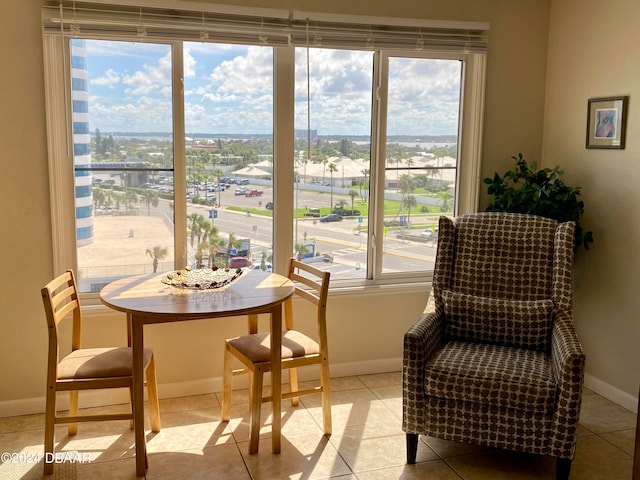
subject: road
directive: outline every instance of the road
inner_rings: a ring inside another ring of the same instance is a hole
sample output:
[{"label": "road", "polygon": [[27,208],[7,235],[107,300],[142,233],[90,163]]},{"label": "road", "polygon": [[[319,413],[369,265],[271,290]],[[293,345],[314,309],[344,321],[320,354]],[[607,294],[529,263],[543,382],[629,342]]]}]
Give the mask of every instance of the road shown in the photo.
[{"label": "road", "polygon": [[[322,262],[318,264],[323,269],[332,271],[334,278],[365,278],[367,261],[367,236],[357,234],[358,222],[357,218],[347,218],[339,222],[323,223],[311,218],[300,218],[297,222],[297,236],[296,243],[315,244],[315,252],[331,258],[333,262]],[[243,210],[251,208],[263,209],[267,202],[273,201],[273,189],[267,186],[257,186],[265,193],[260,197],[234,196],[234,188],[221,192],[215,192],[221,204],[221,208],[216,208],[217,218],[211,220],[223,235],[231,232],[240,237],[251,238],[253,260],[259,262],[263,251],[270,252],[272,248],[272,217],[253,214],[249,217],[244,213],[230,210],[224,207],[231,205]],[[384,236],[383,247],[383,272],[432,271],[434,263],[436,242],[423,243],[399,240],[394,231],[390,231]],[[331,202],[330,193],[321,193],[302,189],[295,194],[299,205],[311,208],[327,207]],[[198,212],[208,219],[212,208],[187,202],[188,213]],[[161,200],[157,208],[172,216],[172,202]],[[411,216],[415,223],[424,222],[433,219],[418,215]],[[341,197],[334,195],[334,203]],[[411,232],[418,235],[420,231]]]}]

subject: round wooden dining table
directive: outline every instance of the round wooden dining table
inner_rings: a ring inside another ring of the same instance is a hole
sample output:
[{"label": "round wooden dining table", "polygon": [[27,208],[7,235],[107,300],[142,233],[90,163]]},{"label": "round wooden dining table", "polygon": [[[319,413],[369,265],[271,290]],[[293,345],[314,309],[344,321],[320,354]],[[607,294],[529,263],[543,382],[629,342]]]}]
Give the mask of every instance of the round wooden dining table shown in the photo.
[{"label": "round wooden dining table", "polygon": [[[262,313],[270,314],[270,331],[272,359],[272,407],[274,412],[281,412],[281,335],[274,333],[282,331],[282,304],[294,294],[294,283],[288,278],[279,274],[254,270],[243,270],[239,276],[229,284],[220,288],[184,287],[168,284],[168,278],[176,279],[173,275],[163,274],[141,275],[119,279],[105,286],[100,293],[100,299],[104,305],[127,314],[130,344],[133,358],[133,402],[136,468],[136,476],[144,476],[146,469],[146,444],[144,432],[143,369],[144,325],[192,320],[248,315],[252,322]],[[281,415],[273,415],[272,453],[280,453]]]}]

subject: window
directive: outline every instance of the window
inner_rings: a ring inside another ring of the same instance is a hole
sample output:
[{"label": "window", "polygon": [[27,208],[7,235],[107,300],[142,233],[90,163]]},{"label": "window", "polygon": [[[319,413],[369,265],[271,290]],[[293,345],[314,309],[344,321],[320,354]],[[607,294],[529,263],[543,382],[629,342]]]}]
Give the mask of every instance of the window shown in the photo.
[{"label": "window", "polygon": [[260,18],[230,13],[199,13],[118,7],[100,9],[43,7],[49,148],[56,270],[76,268],[83,293],[97,292],[104,284],[120,276],[178,268],[234,264],[263,269],[282,268],[292,254],[332,271],[332,286],[428,281],[435,257],[436,221],[440,214],[475,210],[480,146],[486,34],[486,24],[383,23],[388,19],[309,19],[307,14],[266,10]]}]

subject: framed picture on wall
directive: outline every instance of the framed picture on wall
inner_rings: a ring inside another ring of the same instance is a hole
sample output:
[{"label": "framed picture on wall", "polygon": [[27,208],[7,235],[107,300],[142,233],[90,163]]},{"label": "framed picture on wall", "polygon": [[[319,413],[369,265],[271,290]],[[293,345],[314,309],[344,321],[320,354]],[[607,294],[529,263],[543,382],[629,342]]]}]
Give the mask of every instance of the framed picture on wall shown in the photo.
[{"label": "framed picture on wall", "polygon": [[621,96],[619,97],[593,98],[588,100],[586,148],[615,149],[625,149],[626,120],[628,101],[629,96]]}]

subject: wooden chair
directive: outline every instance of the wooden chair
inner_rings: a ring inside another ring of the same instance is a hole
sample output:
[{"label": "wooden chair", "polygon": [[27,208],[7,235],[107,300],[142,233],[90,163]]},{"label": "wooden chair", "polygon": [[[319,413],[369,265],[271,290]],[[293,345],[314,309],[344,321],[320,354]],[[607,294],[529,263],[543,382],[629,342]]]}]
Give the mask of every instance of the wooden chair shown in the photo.
[{"label": "wooden chair", "polygon": [[[69,424],[68,431],[70,436],[77,434],[77,422],[81,422],[130,419],[133,427],[133,412],[118,414],[78,415],[78,390],[116,388],[128,388],[131,395],[133,382],[132,369],[132,350],[128,347],[92,348],[81,349],[81,335],[82,317],[75,277],[72,270],[68,270],[42,288],[41,292],[47,319],[49,335],[45,427],[45,456],[51,459],[54,449],[55,424]],[[159,432],[161,427],[153,353],[151,349],[145,349],[144,358],[149,399],[151,427],[154,432]],[[59,323],[72,312],[72,331],[71,352],[63,358],[59,360]],[[60,391],[70,391],[69,416],[57,416],[56,395]],[[53,474],[53,463],[45,461],[44,470],[45,475]]]},{"label": "wooden chair", "polygon": [[[317,340],[309,337],[303,333],[294,329],[293,301],[290,297],[284,305],[285,328],[282,333],[282,370],[287,369],[289,373],[290,392],[282,394],[282,398],[291,398],[292,406],[298,406],[298,396],[321,393],[323,413],[323,425],[325,434],[331,434],[331,413],[328,352],[326,322],[326,310],[330,273],[322,271],[291,258],[288,277],[295,282],[302,284],[305,288],[296,285],[294,296],[298,296],[316,305]],[[250,373],[250,434],[249,453],[258,453],[261,407],[261,403],[271,401],[271,397],[262,397],[263,375],[271,370],[270,333],[257,333],[257,315],[249,318],[249,334],[226,340],[225,345],[222,409],[222,421],[230,420],[232,379],[234,375]],[[297,367],[320,364],[320,386],[302,391],[298,389]],[[233,357],[238,358],[245,368],[233,370]]]}]

